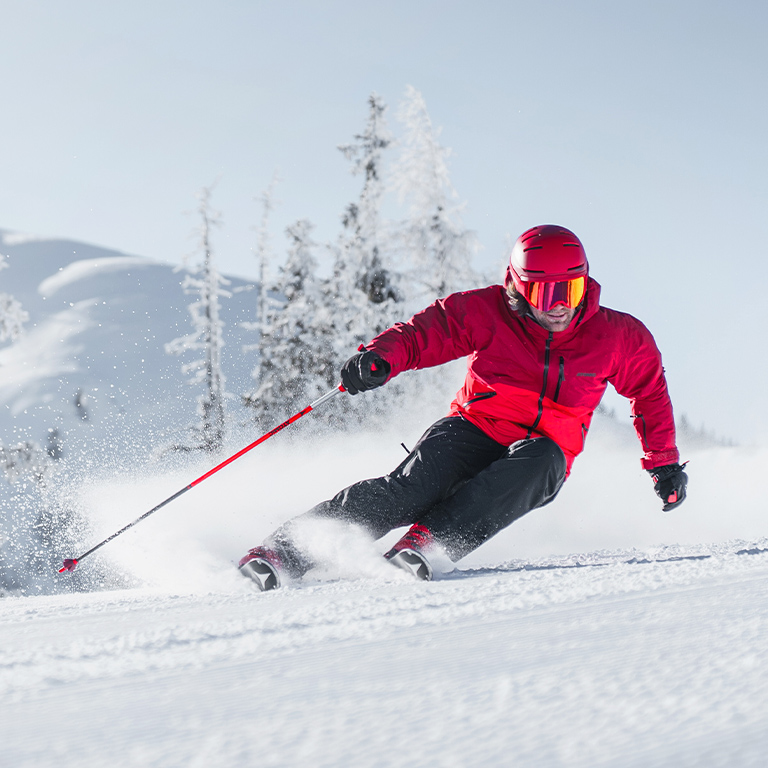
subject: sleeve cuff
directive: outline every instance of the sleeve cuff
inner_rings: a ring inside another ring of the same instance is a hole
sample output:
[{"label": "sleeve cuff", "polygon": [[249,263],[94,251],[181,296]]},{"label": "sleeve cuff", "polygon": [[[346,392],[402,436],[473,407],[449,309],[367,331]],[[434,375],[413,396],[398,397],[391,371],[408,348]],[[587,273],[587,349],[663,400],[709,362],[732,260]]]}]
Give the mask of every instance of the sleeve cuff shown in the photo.
[{"label": "sleeve cuff", "polygon": [[677,463],[679,463],[679,451],[676,449],[660,452],[648,452],[641,460],[641,467],[646,470],[650,470],[662,466]]}]

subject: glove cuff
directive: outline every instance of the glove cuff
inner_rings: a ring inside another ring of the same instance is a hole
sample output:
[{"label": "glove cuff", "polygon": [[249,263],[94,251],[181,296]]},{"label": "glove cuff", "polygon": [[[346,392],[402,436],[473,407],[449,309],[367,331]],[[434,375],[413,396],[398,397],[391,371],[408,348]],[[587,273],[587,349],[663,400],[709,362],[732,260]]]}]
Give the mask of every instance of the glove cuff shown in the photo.
[{"label": "glove cuff", "polygon": [[657,483],[667,479],[683,471],[688,462],[687,461],[682,464],[677,463],[665,465],[645,470],[651,475],[654,483]]}]

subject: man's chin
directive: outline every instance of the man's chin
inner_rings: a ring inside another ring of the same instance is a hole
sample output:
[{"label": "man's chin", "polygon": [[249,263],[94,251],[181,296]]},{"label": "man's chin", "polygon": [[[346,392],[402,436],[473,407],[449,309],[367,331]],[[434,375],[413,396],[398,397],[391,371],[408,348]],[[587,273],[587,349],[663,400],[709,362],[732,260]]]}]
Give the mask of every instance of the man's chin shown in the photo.
[{"label": "man's chin", "polygon": [[569,326],[575,315],[575,311],[556,312],[552,313],[538,310],[533,310],[533,316],[542,327],[551,332],[560,332],[566,330]]},{"label": "man's chin", "polygon": [[570,323],[571,318],[567,316],[563,316],[557,318],[547,317],[545,323],[545,328],[553,332],[559,332],[567,329]]}]

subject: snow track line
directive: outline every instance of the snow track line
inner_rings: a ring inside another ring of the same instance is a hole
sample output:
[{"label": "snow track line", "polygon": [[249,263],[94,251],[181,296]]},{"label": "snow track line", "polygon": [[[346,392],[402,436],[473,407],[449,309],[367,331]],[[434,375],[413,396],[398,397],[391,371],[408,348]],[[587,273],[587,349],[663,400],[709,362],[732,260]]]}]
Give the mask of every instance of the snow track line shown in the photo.
[{"label": "snow track line", "polygon": [[660,564],[689,561],[697,561],[730,556],[754,556],[768,553],[768,548],[758,547],[753,547],[730,552],[689,555],[681,555],[655,558],[641,557],[633,557],[625,559],[614,559],[592,562],[569,562],[540,564],[532,563],[525,563],[517,565],[503,565],[495,567],[464,569],[458,569],[437,578],[447,580],[469,578],[480,575],[492,575],[498,573],[508,573],[538,571],[549,571],[571,569],[605,567],[617,565],[637,565]]}]

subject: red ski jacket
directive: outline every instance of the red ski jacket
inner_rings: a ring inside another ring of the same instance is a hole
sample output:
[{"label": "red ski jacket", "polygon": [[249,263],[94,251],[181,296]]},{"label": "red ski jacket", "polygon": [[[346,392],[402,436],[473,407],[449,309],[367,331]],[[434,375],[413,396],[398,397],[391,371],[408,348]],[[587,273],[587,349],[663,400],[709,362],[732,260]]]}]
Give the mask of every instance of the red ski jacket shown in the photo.
[{"label": "red ski jacket", "polygon": [[672,409],[660,354],[651,334],[640,321],[630,315],[599,306],[600,285],[590,278],[584,306],[565,332],[550,333],[529,315],[511,310],[505,289],[500,285],[454,294],[436,302],[404,323],[398,323],[378,336],[365,347],[375,351],[391,365],[390,379],[405,370],[426,368],[468,355],[468,370],[464,384],[451,405],[450,414],[464,416],[500,444],[509,445],[527,437],[548,436],[564,450],[569,473],[574,459],[583,449],[592,416],[610,382],[620,394],[630,399],[635,428],[644,452],[642,467],[648,469],[679,461]]}]

